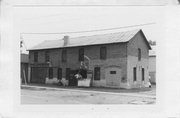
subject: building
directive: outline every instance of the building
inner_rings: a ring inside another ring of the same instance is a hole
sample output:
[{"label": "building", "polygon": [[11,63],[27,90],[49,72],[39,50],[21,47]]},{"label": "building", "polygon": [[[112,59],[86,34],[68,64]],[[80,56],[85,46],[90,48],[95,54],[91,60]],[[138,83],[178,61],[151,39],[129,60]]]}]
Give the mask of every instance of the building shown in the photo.
[{"label": "building", "polygon": [[28,75],[29,61],[29,56],[30,55],[21,53],[21,83],[28,83]]},{"label": "building", "polygon": [[152,84],[156,84],[156,47],[155,46],[151,46],[152,48],[152,50],[150,50],[149,55],[149,72],[150,80]]},{"label": "building", "polygon": [[[29,50],[31,69],[31,75],[30,82],[35,83],[57,83],[60,79],[64,78],[68,80],[70,79],[72,73],[76,73],[83,61],[87,61],[84,56],[89,58],[88,63],[89,70],[93,72],[92,82],[92,86],[98,86],[120,88],[131,88],[144,87],[148,80],[149,73],[148,69],[148,65],[149,51],[151,48],[142,30],[133,30],[131,31],[122,32],[106,34],[101,35],[85,36],[75,38],[71,38],[68,36],[64,36],[63,40],[57,40],[45,41],[35,46]],[[87,76],[85,74],[84,78]]]}]

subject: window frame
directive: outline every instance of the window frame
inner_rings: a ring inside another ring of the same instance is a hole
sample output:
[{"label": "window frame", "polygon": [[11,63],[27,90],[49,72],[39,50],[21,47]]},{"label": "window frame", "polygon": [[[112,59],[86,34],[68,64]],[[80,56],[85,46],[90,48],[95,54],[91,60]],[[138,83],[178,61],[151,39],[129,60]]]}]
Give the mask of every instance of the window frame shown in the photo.
[{"label": "window frame", "polygon": [[[101,78],[101,68],[99,67],[94,67],[94,80],[100,80]],[[99,76],[97,72],[97,71],[99,71]]]},{"label": "window frame", "polygon": [[34,62],[38,62],[38,52],[36,50],[34,53]]},{"label": "window frame", "polygon": [[50,62],[50,58],[49,51],[45,51],[45,62]]},{"label": "window frame", "polygon": [[141,50],[142,49],[138,48],[138,61],[141,61]]},{"label": "window frame", "polygon": [[57,76],[58,80],[61,80],[62,78],[62,68],[58,68],[58,73],[57,71],[58,75]]},{"label": "window frame", "polygon": [[137,68],[135,67],[133,67],[133,80],[134,82],[137,81]]},{"label": "window frame", "polygon": [[66,80],[69,80],[70,79],[71,69],[70,68],[66,68]]},{"label": "window frame", "polygon": [[49,69],[49,74],[48,72],[49,76],[49,79],[53,79],[53,68],[51,66]]},{"label": "window frame", "polygon": [[62,62],[67,62],[67,51],[68,50],[64,49],[62,51]]},{"label": "window frame", "polygon": [[105,60],[107,57],[107,48],[105,46],[101,46],[103,47],[100,47],[100,58],[101,60]]},{"label": "window frame", "polygon": [[84,48],[80,48],[79,51],[79,59],[80,63],[82,61],[84,61]]},{"label": "window frame", "polygon": [[142,73],[141,71],[142,75],[142,81],[146,80],[145,79],[145,70],[146,69],[142,68]]}]

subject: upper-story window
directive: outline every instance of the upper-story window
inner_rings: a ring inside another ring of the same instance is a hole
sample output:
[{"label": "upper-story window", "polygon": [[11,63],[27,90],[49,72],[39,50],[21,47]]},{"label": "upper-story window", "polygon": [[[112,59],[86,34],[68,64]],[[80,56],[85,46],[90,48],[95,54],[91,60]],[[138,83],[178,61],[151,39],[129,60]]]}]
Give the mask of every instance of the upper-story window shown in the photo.
[{"label": "upper-story window", "polygon": [[67,60],[67,52],[64,48],[62,51],[62,62],[66,62]]},{"label": "upper-story window", "polygon": [[107,54],[106,47],[101,47],[100,50],[100,59],[106,59]]},{"label": "upper-story window", "polygon": [[142,49],[138,48],[138,61],[141,61],[141,50]]},{"label": "upper-story window", "polygon": [[84,61],[84,48],[80,48],[79,51],[79,61]]},{"label": "upper-story window", "polygon": [[34,52],[34,62],[38,62],[38,52]]},{"label": "upper-story window", "polygon": [[49,51],[45,51],[45,62],[49,62],[50,60],[50,58]]}]

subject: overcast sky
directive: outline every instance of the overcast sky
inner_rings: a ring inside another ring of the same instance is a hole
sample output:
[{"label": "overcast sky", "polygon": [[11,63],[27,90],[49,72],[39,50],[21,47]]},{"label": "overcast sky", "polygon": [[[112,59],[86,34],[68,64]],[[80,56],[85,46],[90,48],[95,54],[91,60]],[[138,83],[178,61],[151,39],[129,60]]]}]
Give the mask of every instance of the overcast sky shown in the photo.
[{"label": "overcast sky", "polygon": [[19,35],[19,33],[50,33],[73,32],[80,31],[95,30],[112,28],[136,25],[149,23],[153,23],[153,24],[142,26],[126,28],[119,29],[115,30],[101,31],[97,32],[79,33],[56,34],[47,34],[43,35],[35,34],[22,34],[21,37],[25,42],[27,49],[45,40],[54,40],[61,39],[65,35],[69,35],[70,37],[87,36],[87,35],[102,34],[113,32],[118,32],[126,30],[143,29],[144,32],[148,40],[159,40],[161,33],[160,33],[163,23],[163,13],[161,7],[104,7],[69,7],[71,6],[65,7],[19,7],[15,8],[15,17],[14,24],[16,33]]}]

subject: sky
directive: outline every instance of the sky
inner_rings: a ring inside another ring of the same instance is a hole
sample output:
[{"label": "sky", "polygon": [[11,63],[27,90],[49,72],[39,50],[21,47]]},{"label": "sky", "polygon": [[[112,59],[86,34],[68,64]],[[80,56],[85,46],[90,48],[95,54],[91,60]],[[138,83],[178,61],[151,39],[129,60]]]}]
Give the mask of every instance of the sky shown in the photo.
[{"label": "sky", "polygon": [[[153,6],[149,7],[115,7],[111,6],[107,7],[91,6],[88,7],[82,6],[77,7],[73,6],[68,6],[64,7],[63,6],[59,7],[19,7],[15,8],[14,26],[17,36],[18,40],[24,40],[27,49],[32,47],[45,40],[57,40],[62,39],[65,34],[71,37],[85,36],[99,34],[104,34],[108,33],[125,31],[129,30],[138,29],[142,29],[144,33],[148,40],[156,41],[160,39],[160,33],[163,23],[163,15],[162,8]],[[90,32],[76,33],[54,34],[47,34],[50,33],[75,32],[82,31],[105,29],[120,27],[132,26],[137,25],[146,24],[151,23],[148,25],[138,26],[134,27],[124,28],[113,30],[100,31]],[[27,34],[29,33],[45,33],[43,34]]]}]

